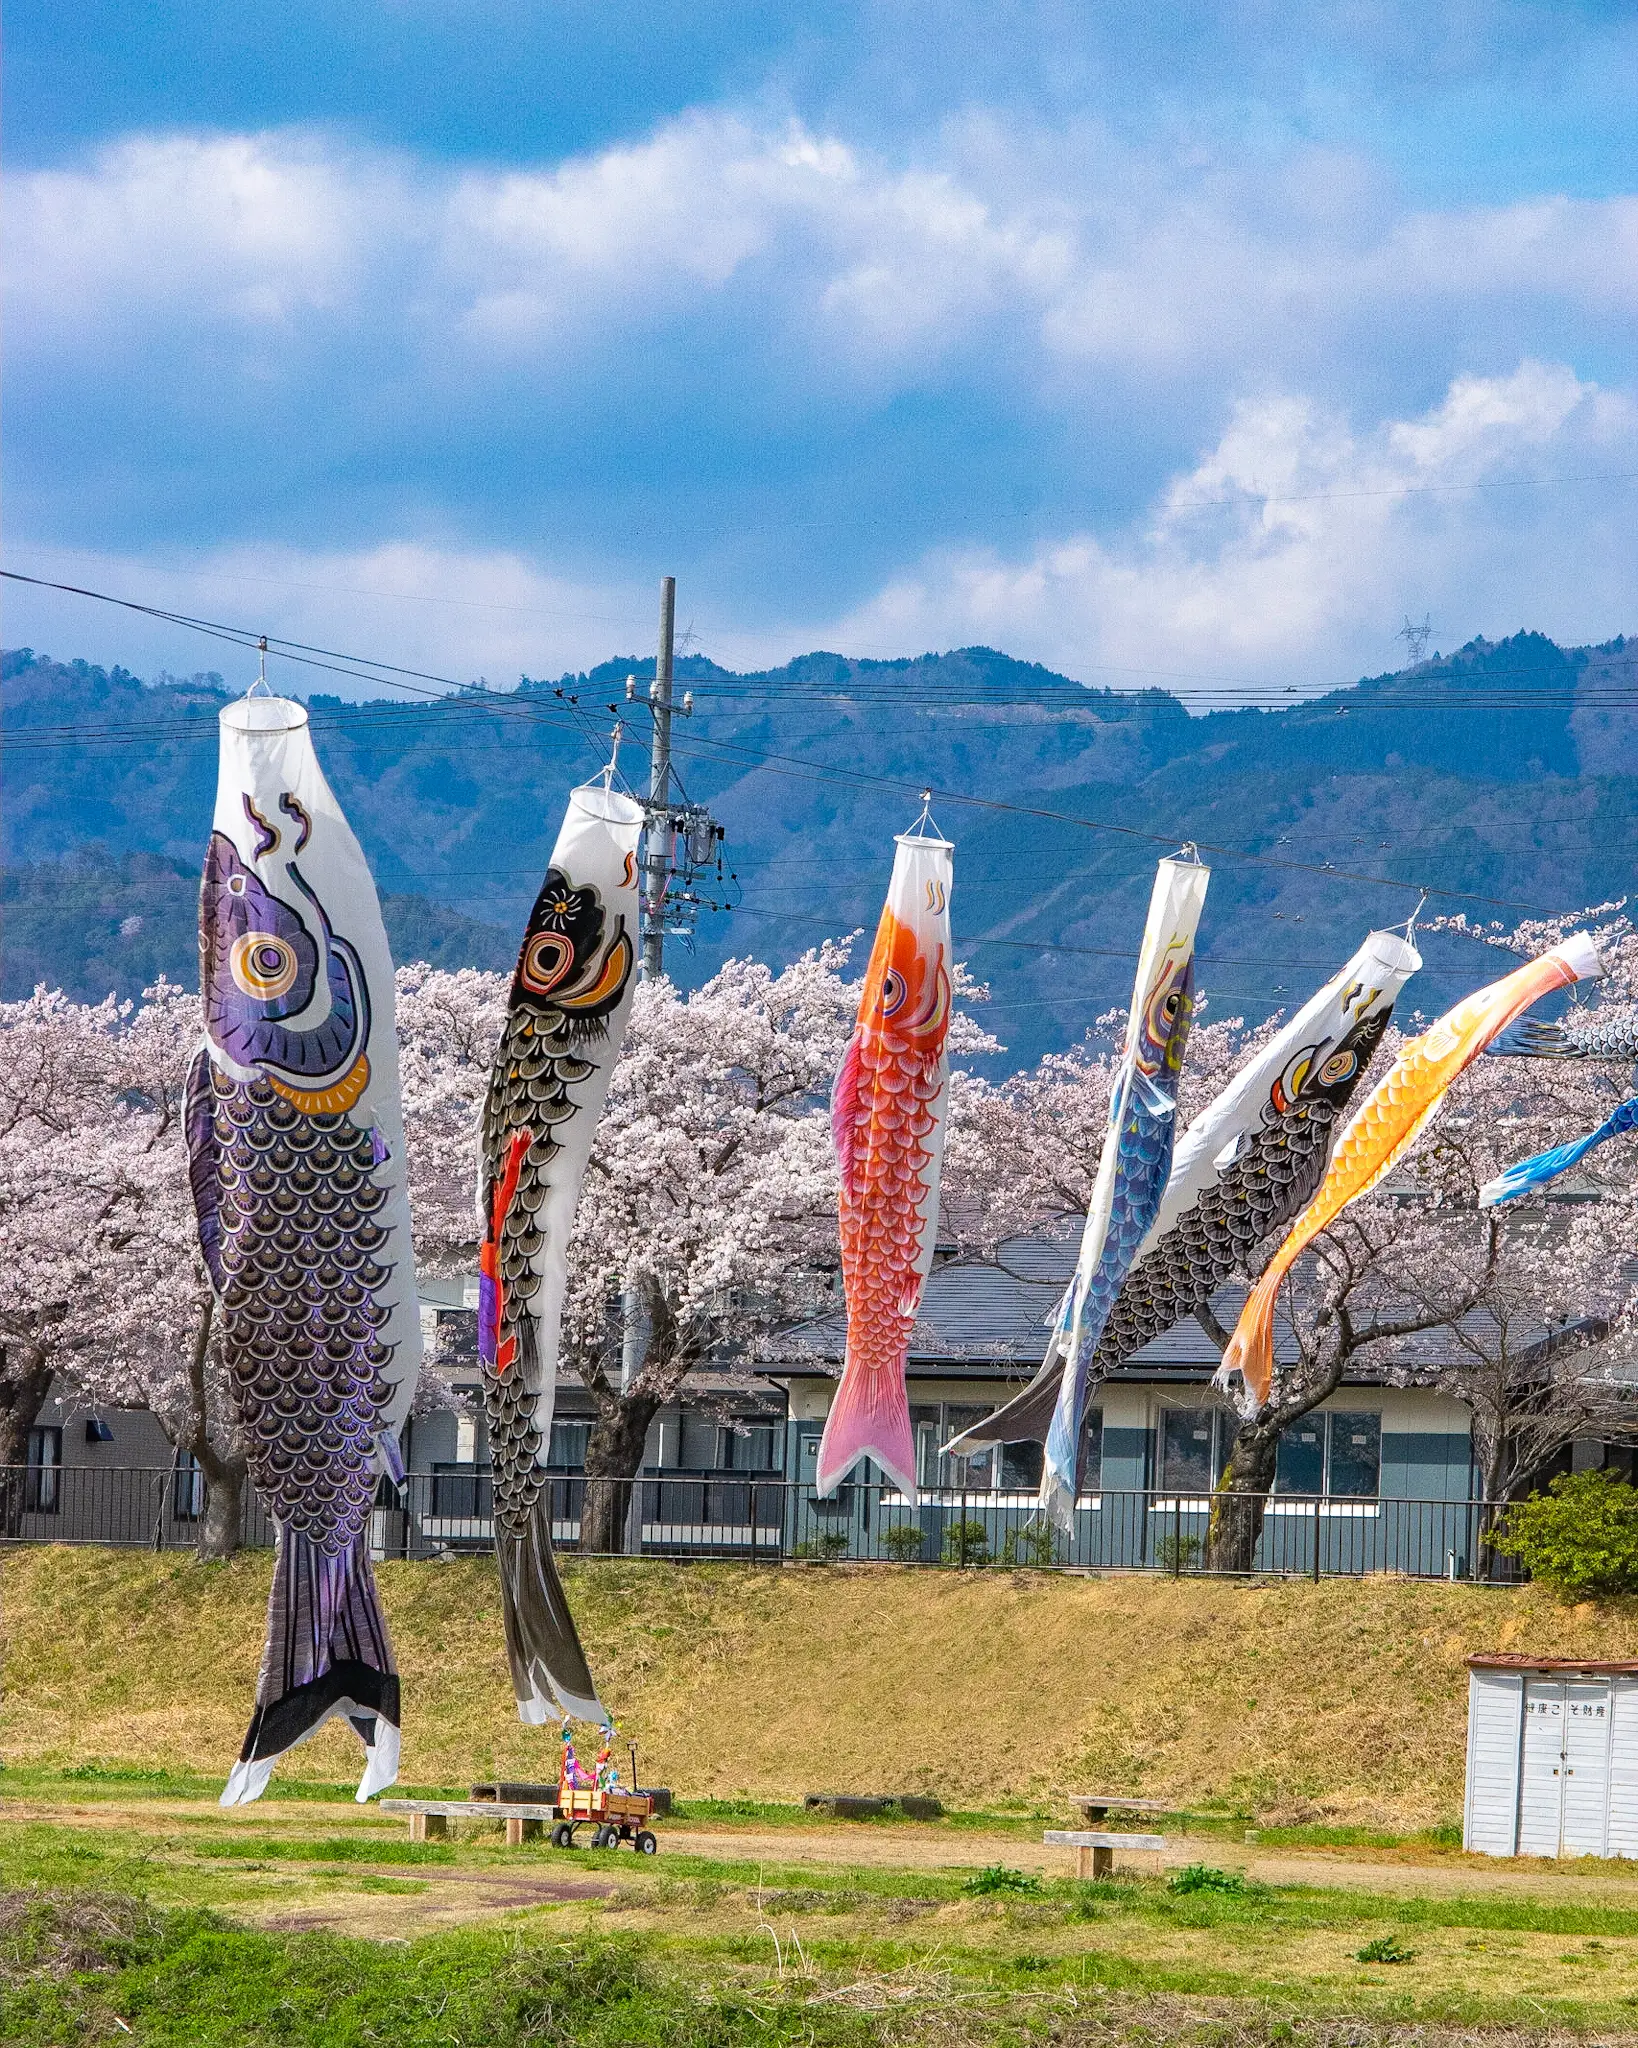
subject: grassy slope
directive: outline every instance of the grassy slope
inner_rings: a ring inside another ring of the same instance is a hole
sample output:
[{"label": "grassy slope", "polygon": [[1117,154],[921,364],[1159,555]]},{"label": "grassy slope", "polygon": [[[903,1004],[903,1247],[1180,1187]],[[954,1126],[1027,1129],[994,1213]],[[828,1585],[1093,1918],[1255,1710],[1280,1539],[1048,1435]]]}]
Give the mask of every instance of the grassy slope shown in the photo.
[{"label": "grassy slope", "polygon": [[[635,1563],[570,1568],[570,1587],[594,1663],[624,1733],[642,1744],[644,1777],[696,1796],[798,1797],[810,1789],[929,1789],[968,1807],[1087,1787],[1244,1807],[1269,1820],[1325,1819],[1406,1829],[1450,1821],[1460,1809],[1468,1652],[1505,1647],[1548,1653],[1633,1655],[1638,1604],[1560,1609],[1534,1588],[1503,1591],[1389,1580],[1261,1585],[980,1572],[662,1567]],[[8,1763],[104,1762],[220,1773],[238,1749],[254,1685],[269,1564],[263,1555],[205,1568],[186,1558],[67,1548],[12,1551],[0,1558],[5,1634],[0,1753]],[[512,1713],[492,1566],[477,1562],[383,1568],[381,1580],[405,1678],[404,1781],[457,1786],[487,1774],[536,1775],[555,1765],[555,1745]],[[301,1756],[301,1777],[342,1780],[356,1773],[356,1744],[332,1725]]]}]

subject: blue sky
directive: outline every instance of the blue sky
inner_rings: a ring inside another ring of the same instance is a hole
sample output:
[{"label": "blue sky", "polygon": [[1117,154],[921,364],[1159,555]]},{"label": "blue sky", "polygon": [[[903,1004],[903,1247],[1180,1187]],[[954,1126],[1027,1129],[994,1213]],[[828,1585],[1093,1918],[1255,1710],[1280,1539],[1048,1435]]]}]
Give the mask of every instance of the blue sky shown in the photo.
[{"label": "blue sky", "polygon": [[[1633,7],[1242,4],[1138,10],[1065,5],[547,6],[524,0],[353,0],[258,10],[207,0],[137,11],[111,0],[14,0],[8,12],[9,563],[207,615],[502,683],[647,645],[655,577],[673,570],[699,647],[741,667],[822,645],[881,656],[982,640],[1100,682],[1158,671],[1320,685],[1393,664],[1401,618],[1431,614],[1438,645],[1533,626],[1578,641],[1638,629],[1638,175],[1630,115],[1638,23]],[[11,598],[5,639],[152,668],[216,662],[208,644],[64,600]]]}]

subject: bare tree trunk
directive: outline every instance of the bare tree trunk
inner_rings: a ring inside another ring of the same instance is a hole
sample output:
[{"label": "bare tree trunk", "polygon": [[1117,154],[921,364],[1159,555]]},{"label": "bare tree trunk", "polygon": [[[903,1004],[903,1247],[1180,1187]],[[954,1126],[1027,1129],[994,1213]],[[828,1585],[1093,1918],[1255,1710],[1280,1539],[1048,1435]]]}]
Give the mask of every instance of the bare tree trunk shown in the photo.
[{"label": "bare tree trunk", "polygon": [[0,1528],[7,1537],[17,1535],[25,1505],[25,1481],[22,1469],[26,1464],[29,1434],[48,1395],[54,1374],[48,1355],[40,1346],[12,1335],[0,1349]]},{"label": "bare tree trunk", "polygon": [[641,1468],[648,1429],[661,1404],[657,1395],[633,1390],[623,1395],[610,1392],[598,1393],[598,1419],[589,1433],[584,1466],[586,1477],[580,1521],[580,1550],[584,1553],[616,1554],[626,1548],[626,1526],[631,1507],[632,1484]]},{"label": "bare tree trunk", "polygon": [[1203,1558],[1206,1571],[1251,1572],[1265,1519],[1268,1495],[1274,1482],[1283,1417],[1240,1424],[1214,1495]]},{"label": "bare tree trunk", "polygon": [[247,1465],[243,1458],[226,1459],[201,1455],[200,1462],[206,1476],[205,1499],[198,1529],[197,1554],[201,1560],[222,1560],[234,1555],[241,1546]]},{"label": "bare tree trunk", "polygon": [[201,1560],[223,1560],[237,1553],[242,1541],[244,1495],[248,1472],[247,1458],[234,1448],[219,1446],[212,1440],[206,1368],[212,1334],[214,1299],[207,1293],[189,1360],[189,1375],[195,1418],[191,1440],[184,1445],[196,1458],[205,1477],[205,1498],[197,1534],[197,1554]]}]

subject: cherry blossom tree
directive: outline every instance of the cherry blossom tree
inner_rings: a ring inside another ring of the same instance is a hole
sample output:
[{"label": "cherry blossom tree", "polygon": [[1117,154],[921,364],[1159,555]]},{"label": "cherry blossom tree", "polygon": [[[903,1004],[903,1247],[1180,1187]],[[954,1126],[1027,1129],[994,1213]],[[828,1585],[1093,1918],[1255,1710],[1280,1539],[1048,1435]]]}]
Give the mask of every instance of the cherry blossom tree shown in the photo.
[{"label": "cherry blossom tree", "polygon": [[[853,939],[827,943],[783,969],[735,959],[689,995],[665,979],[640,986],[592,1152],[571,1242],[562,1354],[597,1404],[587,1448],[581,1543],[589,1550],[619,1550],[649,1424],[699,1367],[751,1370],[790,1327],[836,1302],[836,1181],[827,1098],[857,1012],[858,982],[847,977]],[[411,1187],[423,1260],[446,1270],[469,1270],[475,1256],[476,1122],[508,990],[504,977],[412,968],[400,973],[399,1005]],[[963,1057],[994,1046],[963,1009],[952,1020],[952,1052]],[[958,974],[957,995],[972,1002],[983,992]]]},{"label": "cherry blossom tree", "polygon": [[163,980],[137,1005],[110,1000],[85,1006],[43,989],[26,1001],[0,1006],[0,1329],[6,1357],[0,1377],[0,1466],[16,1467],[53,1380],[59,1378],[93,1405],[149,1407],[177,1446],[194,1450],[218,1494],[203,1531],[213,1548],[236,1544],[244,1465],[236,1456],[220,1373],[211,1370],[209,1297],[198,1254],[181,1131],[182,1080],[198,1029],[198,1000]]}]

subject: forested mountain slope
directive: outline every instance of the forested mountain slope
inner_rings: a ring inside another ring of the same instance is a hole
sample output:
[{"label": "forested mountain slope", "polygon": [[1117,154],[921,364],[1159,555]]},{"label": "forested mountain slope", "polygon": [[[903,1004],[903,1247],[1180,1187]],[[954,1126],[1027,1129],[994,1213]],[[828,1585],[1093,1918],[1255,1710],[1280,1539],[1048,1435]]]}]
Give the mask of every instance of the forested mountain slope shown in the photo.
[{"label": "forested mountain slope", "polygon": [[[1313,865],[1462,893],[1429,905],[1497,921],[1626,895],[1638,853],[1635,652],[1623,641],[1573,650],[1524,632],[1315,699],[1193,716],[1174,695],[1096,690],[982,647],[883,664],[815,653],[762,676],[735,676],[698,657],[678,663],[697,710],[678,726],[678,760],[691,797],[710,800],[727,826],[733,912],[703,914],[695,953],[674,947],[674,972],[691,981],[733,950],[785,958],[821,937],[875,922],[894,834],[913,820],[921,786],[954,793],[934,809],[957,846],[954,912],[960,951],[994,988],[992,1023],[1019,1059],[1077,1037],[1095,1012],[1125,998],[1154,858],[1186,838],[1234,850],[1212,859],[1201,981],[1217,1009],[1260,1015],[1323,979],[1369,923],[1404,918],[1416,897]],[[215,783],[215,713],[230,693],[215,675],[154,681],[20,652],[5,657],[4,991],[13,996],[43,978],[87,996],[193,974],[193,898]],[[374,863],[399,957],[508,965],[571,782],[593,771],[627,676],[650,677],[653,662],[629,659],[504,696],[354,704],[311,697],[319,754]],[[1417,999],[1434,1007],[1489,975],[1495,960],[1469,941],[1434,944]]]}]

